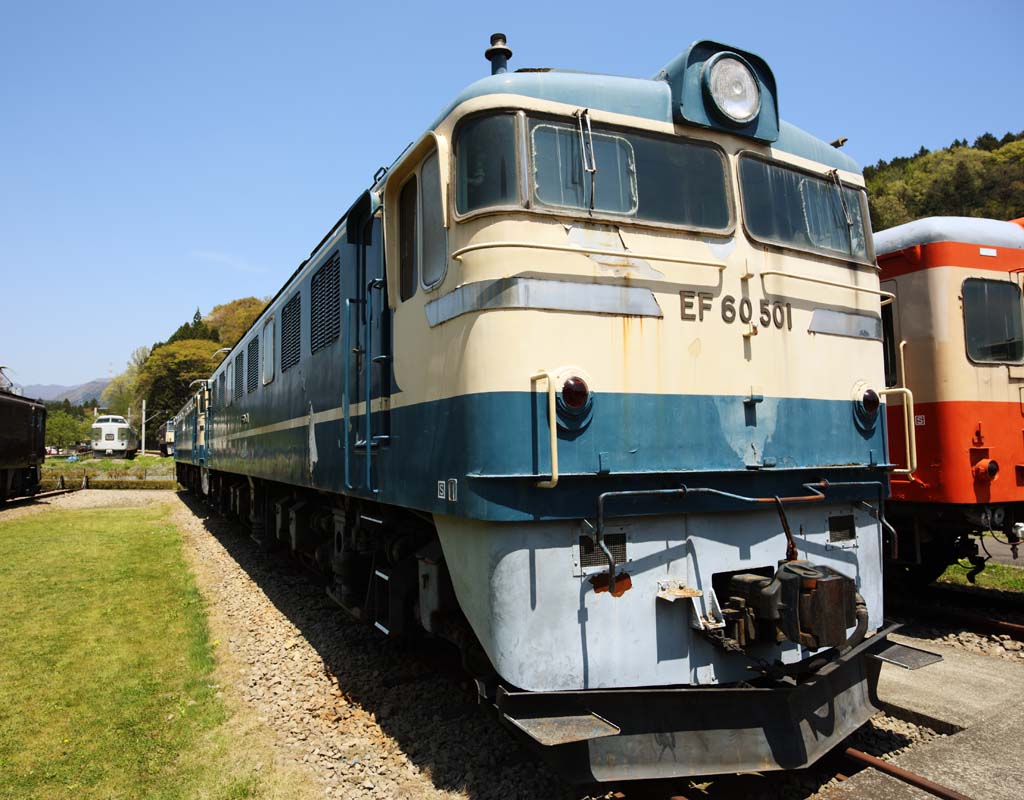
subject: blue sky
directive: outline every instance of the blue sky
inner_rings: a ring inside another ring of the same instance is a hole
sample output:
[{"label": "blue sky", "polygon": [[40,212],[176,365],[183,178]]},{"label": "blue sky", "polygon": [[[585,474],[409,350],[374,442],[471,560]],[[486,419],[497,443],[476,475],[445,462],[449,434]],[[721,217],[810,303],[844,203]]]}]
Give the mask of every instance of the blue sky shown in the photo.
[{"label": "blue sky", "polygon": [[1020,82],[1019,43],[1024,7],[1020,2],[839,3],[545,2],[428,4],[312,2],[3,2],[0,26],[0,364],[10,365],[17,383],[76,383],[121,372],[133,347],[165,338],[194,312],[245,295],[270,296],[369,182],[378,166],[390,163],[462,87],[490,71],[482,55],[492,31],[504,31],[514,52],[511,67],[546,66],[648,77],[696,38],[711,38],[758,52],[775,70],[783,118],[825,139],[848,136],[847,152],[864,164],[965,138],[1024,130],[1024,84]]}]

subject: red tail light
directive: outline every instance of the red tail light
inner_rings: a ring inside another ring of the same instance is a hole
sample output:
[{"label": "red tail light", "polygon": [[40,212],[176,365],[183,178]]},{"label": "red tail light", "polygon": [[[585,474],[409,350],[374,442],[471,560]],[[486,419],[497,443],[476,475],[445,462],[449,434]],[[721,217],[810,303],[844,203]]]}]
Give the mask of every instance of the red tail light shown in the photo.
[{"label": "red tail light", "polygon": [[566,407],[573,409],[580,409],[585,406],[589,397],[589,389],[586,383],[582,378],[573,376],[567,379],[563,385],[561,395]]}]

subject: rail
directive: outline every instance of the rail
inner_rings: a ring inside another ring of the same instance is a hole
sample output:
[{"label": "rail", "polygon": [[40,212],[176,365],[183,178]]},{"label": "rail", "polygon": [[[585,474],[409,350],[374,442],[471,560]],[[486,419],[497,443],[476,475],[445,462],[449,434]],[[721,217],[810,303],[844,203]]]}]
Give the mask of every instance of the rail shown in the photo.
[{"label": "rail", "polygon": [[893,293],[878,289],[872,289],[834,281],[830,281],[818,278],[774,270],[765,270],[760,272],[760,276],[778,276],[815,284],[850,290],[851,291],[872,294],[881,298],[881,305],[888,305],[894,301],[895,297]]}]

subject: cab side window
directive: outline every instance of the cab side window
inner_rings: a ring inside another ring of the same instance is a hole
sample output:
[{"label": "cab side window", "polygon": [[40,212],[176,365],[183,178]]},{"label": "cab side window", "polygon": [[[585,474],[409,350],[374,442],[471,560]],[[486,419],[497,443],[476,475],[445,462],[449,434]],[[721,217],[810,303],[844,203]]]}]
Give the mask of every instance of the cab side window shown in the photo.
[{"label": "cab side window", "polygon": [[399,199],[399,251],[400,273],[400,297],[402,301],[410,299],[416,292],[418,273],[417,210],[417,179],[415,175],[406,182],[401,191]]}]

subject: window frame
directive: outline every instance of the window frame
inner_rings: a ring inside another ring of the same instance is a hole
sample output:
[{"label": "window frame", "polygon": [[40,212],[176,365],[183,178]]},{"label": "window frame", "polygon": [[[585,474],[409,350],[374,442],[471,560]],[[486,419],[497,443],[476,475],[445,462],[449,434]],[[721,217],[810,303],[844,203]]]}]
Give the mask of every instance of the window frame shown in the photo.
[{"label": "window frame", "polygon": [[526,168],[528,149],[526,140],[527,118],[524,110],[511,108],[491,108],[462,117],[456,124],[452,134],[452,143],[449,161],[448,187],[457,187],[458,144],[462,126],[482,117],[509,116],[514,120],[514,147],[516,162],[515,170],[517,203],[504,203],[460,213],[458,207],[457,189],[453,192],[449,202],[451,217],[455,222],[459,222],[496,213],[530,210],[529,173]]},{"label": "window frame", "polygon": [[736,152],[736,187],[743,230],[749,240],[770,247],[805,255],[813,255],[849,266],[872,269],[876,272],[882,271],[876,262],[866,188],[848,182],[840,178],[840,185],[855,191],[859,197],[865,237],[866,250],[865,261],[822,248],[802,247],[792,243],[787,243],[754,235],[749,228],[742,181],[742,159],[748,158],[827,182],[831,181],[827,174],[818,173],[811,169],[788,162],[773,158],[749,149],[742,149]]},{"label": "window frame", "polygon": [[[636,176],[636,159],[634,146],[624,135],[598,130],[592,134],[595,138],[618,139],[628,147],[630,160],[633,168],[632,177],[632,206],[629,212],[617,212],[600,209],[591,210],[582,206],[555,203],[540,199],[537,185],[527,184],[531,190],[531,201],[535,201],[537,208],[550,209],[562,213],[583,212],[590,216],[598,214],[605,214],[629,220],[637,219],[639,208],[639,183]],[[539,120],[528,131],[527,147],[532,167],[536,149],[536,133],[539,129],[546,128],[558,132],[568,129],[574,136],[578,133],[571,125],[556,123],[549,120]],[[532,168],[527,175],[532,177],[535,173]]]},{"label": "window frame", "polygon": [[[276,376],[276,351],[277,347],[275,339],[276,333],[276,314],[271,314],[264,322],[262,332],[262,345],[263,351],[262,356],[263,362],[261,366],[261,382],[264,387],[273,382]],[[267,346],[270,346],[270,357],[267,356]],[[267,374],[269,368],[269,378]],[[270,330],[268,335],[268,326]]]},{"label": "window frame", "polygon": [[223,374],[225,379],[225,402],[225,407],[233,405],[234,384],[233,381],[233,359],[230,352],[225,361],[225,369]]},{"label": "window frame", "polygon": [[977,360],[971,355],[968,343],[967,328],[967,304],[965,298],[964,288],[968,282],[973,281],[1006,285],[1016,290],[1022,328],[1024,333],[1024,292],[1019,285],[1010,280],[1004,280],[975,276],[970,276],[963,280],[960,287],[960,295],[963,329],[964,352],[969,362],[977,366],[997,367],[1002,366],[1017,366],[1024,365],[1024,353],[1019,361],[1001,360]]}]

